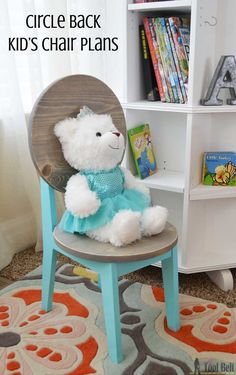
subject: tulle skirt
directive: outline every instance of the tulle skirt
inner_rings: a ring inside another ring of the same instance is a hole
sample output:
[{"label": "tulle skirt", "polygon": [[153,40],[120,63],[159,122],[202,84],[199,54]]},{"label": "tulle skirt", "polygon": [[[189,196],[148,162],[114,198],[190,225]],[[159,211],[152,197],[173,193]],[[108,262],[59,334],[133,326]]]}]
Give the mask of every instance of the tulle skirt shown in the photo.
[{"label": "tulle skirt", "polygon": [[67,232],[72,233],[77,233],[84,234],[89,231],[97,229],[105,225],[110,222],[117,213],[122,210],[131,210],[137,212],[141,212],[150,205],[150,198],[146,195],[136,190],[132,189],[125,189],[122,193],[117,195],[113,197],[106,198],[101,201],[101,205],[96,213],[85,218],[81,218],[72,214],[72,213],[67,210],[64,213],[59,224],[60,228]]}]

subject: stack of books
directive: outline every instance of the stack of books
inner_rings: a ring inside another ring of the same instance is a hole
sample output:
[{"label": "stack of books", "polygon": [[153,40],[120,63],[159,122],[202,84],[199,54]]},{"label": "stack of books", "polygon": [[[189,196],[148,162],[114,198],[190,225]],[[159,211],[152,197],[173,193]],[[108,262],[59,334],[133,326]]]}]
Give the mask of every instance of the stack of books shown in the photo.
[{"label": "stack of books", "polygon": [[140,34],[144,64],[144,74],[147,96],[147,100],[160,100],[169,103],[187,103],[188,91],[189,59],[190,31],[190,19],[186,17],[144,17],[143,23],[140,27]]}]

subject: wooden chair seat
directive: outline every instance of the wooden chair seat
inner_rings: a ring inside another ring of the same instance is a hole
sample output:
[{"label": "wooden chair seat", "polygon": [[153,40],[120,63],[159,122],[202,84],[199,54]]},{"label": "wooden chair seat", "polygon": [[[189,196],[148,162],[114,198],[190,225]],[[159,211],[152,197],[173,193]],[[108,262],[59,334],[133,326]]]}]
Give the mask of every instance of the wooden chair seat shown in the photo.
[{"label": "wooden chair seat", "polygon": [[129,262],[149,259],[166,253],[176,245],[177,241],[177,232],[175,227],[168,223],[164,231],[158,235],[146,238],[143,238],[135,243],[122,247],[115,247],[108,243],[104,243],[91,239],[87,236],[72,234],[62,231],[57,225],[54,231],[54,239],[57,245],[63,249],[68,253],[85,259],[102,262]]}]

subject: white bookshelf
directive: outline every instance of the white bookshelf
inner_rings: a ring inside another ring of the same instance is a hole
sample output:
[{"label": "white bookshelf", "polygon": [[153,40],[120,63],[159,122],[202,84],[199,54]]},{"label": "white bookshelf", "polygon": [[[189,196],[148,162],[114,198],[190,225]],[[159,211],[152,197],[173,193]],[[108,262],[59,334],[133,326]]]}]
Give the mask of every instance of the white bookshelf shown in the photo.
[{"label": "white bookshelf", "polygon": [[236,113],[236,106],[225,105],[208,107],[199,105],[192,106],[185,104],[169,103],[155,102],[151,102],[144,100],[140,100],[134,102],[122,103],[123,108],[126,109],[147,110],[151,111],[168,112],[191,113]]},{"label": "white bookshelf", "polygon": [[185,104],[166,103],[158,102],[149,102],[145,100],[139,100],[139,101],[124,103],[122,104],[124,109],[145,110],[151,111],[168,112],[173,112],[188,113],[189,109],[187,105]]},{"label": "white bookshelf", "polygon": [[178,193],[184,193],[184,174],[180,172],[173,171],[167,170],[160,170],[155,174],[144,179],[143,182],[147,187],[154,189],[156,189]]},{"label": "white bookshelf", "polygon": [[162,10],[167,11],[165,10],[172,11],[182,11],[187,12],[185,11],[190,11],[192,2],[191,0],[171,0],[173,1],[163,2],[153,2],[149,3],[131,4],[133,3],[128,4],[128,11],[141,12],[160,11]]},{"label": "white bookshelf", "polygon": [[195,187],[195,188],[191,189],[190,194],[190,200],[194,200],[215,199],[221,199],[232,198],[236,198],[236,187],[218,186],[219,187],[211,186],[207,186],[200,184]]},{"label": "white bookshelf", "polygon": [[[236,55],[236,45],[235,41],[236,25],[235,21],[236,7],[236,0],[181,0],[157,2],[141,4],[133,4],[131,0],[124,0],[124,12],[127,22],[124,31],[124,43],[126,47],[120,61],[123,65],[124,77],[124,93],[122,100],[128,128],[144,123],[149,123],[151,129],[152,139],[159,169],[157,174],[148,178],[142,182],[151,188],[153,202],[167,207],[169,211],[169,221],[177,226],[179,237],[179,271],[186,273],[206,271],[223,288],[230,288],[232,284],[232,277],[226,269],[236,266],[236,243],[235,239],[236,205],[236,187],[213,187],[201,185],[201,176],[202,154],[207,151],[236,151],[236,106],[228,106],[206,107],[200,105],[200,99],[204,96],[221,55]],[[158,102],[149,102],[145,99],[144,92],[138,27],[144,16],[153,15],[159,16],[164,14],[177,15],[189,14],[191,18],[191,27],[189,73],[189,89],[188,104],[170,104]],[[126,165],[134,172],[134,167],[131,154],[127,151],[125,161]]]}]

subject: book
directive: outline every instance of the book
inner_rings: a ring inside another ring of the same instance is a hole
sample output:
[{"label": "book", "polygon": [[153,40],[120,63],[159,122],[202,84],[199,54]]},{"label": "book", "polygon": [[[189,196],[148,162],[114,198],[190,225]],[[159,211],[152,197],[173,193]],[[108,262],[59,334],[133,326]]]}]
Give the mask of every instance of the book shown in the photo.
[{"label": "book", "polygon": [[148,45],[144,27],[145,26],[141,25],[139,27],[141,46],[141,51],[143,63],[144,81],[146,93],[146,96],[147,100],[151,101],[155,101],[160,100],[160,97],[155,77],[155,74]]},{"label": "book", "polygon": [[170,71],[171,71],[172,79],[174,83],[174,87],[173,91],[175,95],[175,102],[179,103],[178,102],[182,103],[184,102],[182,92],[180,86],[179,80],[175,63],[170,40],[169,35],[167,29],[166,22],[164,17],[160,17],[160,21],[162,28],[163,33],[168,56]]},{"label": "book", "polygon": [[132,152],[138,175],[142,179],[154,174],[157,170],[157,165],[155,157],[153,150],[151,138],[150,129],[148,124],[143,124],[132,129],[128,130],[128,136]]},{"label": "book", "polygon": [[155,52],[159,70],[161,81],[162,86],[164,94],[165,102],[171,103],[170,102],[170,98],[167,84],[163,67],[160,55],[160,50],[158,42],[156,35],[156,32],[154,28],[154,24],[153,19],[149,18],[148,20],[149,22],[149,26],[152,38],[152,40]]},{"label": "book", "polygon": [[157,85],[159,91],[160,97],[162,102],[165,102],[165,97],[163,89],[161,77],[159,69],[158,62],[155,49],[153,43],[152,37],[149,25],[149,21],[147,17],[144,17],[143,23],[147,39],[151,57],[155,74]]},{"label": "book", "polygon": [[159,92],[161,101],[169,103],[187,103],[188,87],[188,79],[189,69],[188,62],[189,54],[190,32],[190,19],[186,17],[144,17],[144,28],[149,48],[157,85]]},{"label": "book", "polygon": [[184,48],[187,59],[189,61],[190,43],[190,19],[185,17],[179,17],[179,23],[178,25]]},{"label": "book", "polygon": [[187,103],[187,96],[186,92],[182,75],[178,58],[174,42],[171,31],[169,20],[168,18],[165,19],[166,23],[166,26],[168,34],[169,40],[170,40],[171,48],[174,60],[177,73],[181,90],[181,91],[183,98],[183,102],[186,103]]},{"label": "book", "polygon": [[160,51],[161,60],[163,67],[165,76],[166,84],[167,82],[168,92],[170,97],[170,101],[171,103],[175,103],[177,96],[177,92],[174,81],[170,66],[170,62],[167,49],[166,46],[164,35],[162,27],[160,20],[160,18],[154,18],[153,20],[157,38],[158,43]]},{"label": "book", "polygon": [[203,185],[220,186],[236,186],[236,152],[205,152],[203,158],[202,181]]},{"label": "book", "polygon": [[176,52],[178,59],[181,72],[184,84],[188,83],[188,73],[189,69],[188,64],[188,58],[186,54],[184,45],[183,44],[182,37],[180,33],[178,25],[181,23],[177,17],[169,17],[168,19],[175,47]]}]

